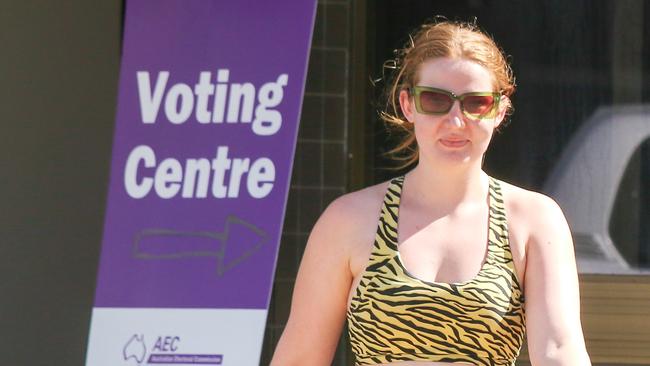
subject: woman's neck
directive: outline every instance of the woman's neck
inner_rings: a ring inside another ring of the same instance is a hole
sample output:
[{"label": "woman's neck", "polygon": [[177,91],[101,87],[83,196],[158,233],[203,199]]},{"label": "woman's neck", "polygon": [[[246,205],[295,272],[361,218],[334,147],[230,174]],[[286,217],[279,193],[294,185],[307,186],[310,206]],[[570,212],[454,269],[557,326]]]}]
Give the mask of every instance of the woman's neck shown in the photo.
[{"label": "woman's neck", "polygon": [[467,203],[473,203],[485,201],[488,187],[488,176],[478,167],[467,166],[456,169],[441,169],[432,165],[418,164],[407,176],[404,191],[411,202],[415,203],[419,206],[434,207],[444,211],[452,211],[461,205]]}]

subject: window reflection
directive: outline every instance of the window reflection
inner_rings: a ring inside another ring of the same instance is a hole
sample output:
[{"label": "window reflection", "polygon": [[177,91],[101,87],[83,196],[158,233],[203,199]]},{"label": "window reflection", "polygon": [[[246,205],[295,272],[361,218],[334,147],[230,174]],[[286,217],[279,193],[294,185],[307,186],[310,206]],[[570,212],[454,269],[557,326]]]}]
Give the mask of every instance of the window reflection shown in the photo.
[{"label": "window reflection", "polygon": [[646,139],[634,153],[628,165],[619,187],[611,217],[609,229],[611,238],[624,259],[630,266],[650,270],[650,139]]},{"label": "window reflection", "polygon": [[565,212],[573,233],[579,270],[584,273],[638,273],[647,262],[647,232],[647,209],[642,200],[646,199],[648,158],[644,157],[650,137],[650,106],[638,105],[624,105],[611,107],[600,107],[593,116],[583,123],[565,147],[562,156],[556,162],[542,190],[556,199]]}]

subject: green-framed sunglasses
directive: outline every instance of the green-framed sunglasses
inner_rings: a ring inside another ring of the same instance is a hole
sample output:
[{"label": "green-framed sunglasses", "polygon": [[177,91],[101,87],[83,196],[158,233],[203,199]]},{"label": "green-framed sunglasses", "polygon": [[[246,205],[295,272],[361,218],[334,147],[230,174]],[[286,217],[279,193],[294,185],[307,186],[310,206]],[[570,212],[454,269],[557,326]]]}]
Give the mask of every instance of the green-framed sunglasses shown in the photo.
[{"label": "green-framed sunglasses", "polygon": [[414,96],[415,105],[418,112],[422,114],[437,115],[442,115],[448,113],[453,106],[455,100],[459,100],[461,109],[464,115],[470,119],[477,120],[496,117],[499,102],[501,98],[501,94],[496,92],[472,92],[463,94],[458,96],[452,92],[446,90],[424,86],[414,86],[409,89],[410,94]]}]

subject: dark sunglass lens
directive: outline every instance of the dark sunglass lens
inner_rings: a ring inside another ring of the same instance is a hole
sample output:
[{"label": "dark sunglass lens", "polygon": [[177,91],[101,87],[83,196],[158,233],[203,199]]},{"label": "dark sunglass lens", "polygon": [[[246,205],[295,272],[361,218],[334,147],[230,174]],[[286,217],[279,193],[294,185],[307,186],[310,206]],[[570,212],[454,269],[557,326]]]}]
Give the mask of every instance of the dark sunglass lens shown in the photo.
[{"label": "dark sunglass lens", "polygon": [[463,100],[463,106],[466,112],[475,115],[483,115],[487,114],[491,112],[493,108],[495,100],[494,96],[489,95],[485,96],[466,96]]},{"label": "dark sunglass lens", "polygon": [[445,94],[433,91],[421,91],[420,96],[420,104],[423,112],[428,113],[442,113],[447,112],[450,108],[453,102],[450,96]]}]

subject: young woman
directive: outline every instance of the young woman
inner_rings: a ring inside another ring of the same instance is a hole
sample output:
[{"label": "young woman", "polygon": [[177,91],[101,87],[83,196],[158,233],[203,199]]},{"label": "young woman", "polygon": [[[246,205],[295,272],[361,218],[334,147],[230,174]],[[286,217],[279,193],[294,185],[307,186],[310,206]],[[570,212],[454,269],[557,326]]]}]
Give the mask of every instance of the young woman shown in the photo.
[{"label": "young woman", "polygon": [[573,366],[590,365],[581,330],[577,273],[570,230],[558,205],[551,198],[490,178],[482,169],[483,158],[493,134],[511,109],[510,97],[515,88],[511,69],[494,41],[470,23],[439,22],[422,26],[398,57],[396,75],[390,87],[385,119],[405,132],[406,136],[399,148],[407,153],[407,162],[418,163],[406,176],[342,196],[325,210],[310,235],[295,285],[290,316],[271,363],[278,366],[330,364],[347,317],[351,347],[358,365],[409,365],[426,366],[456,364],[483,365],[513,365],[526,335],[531,363],[536,366],[562,365]]}]

